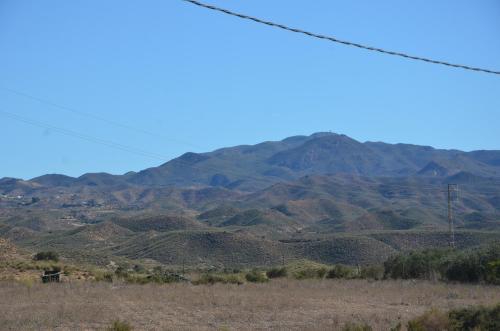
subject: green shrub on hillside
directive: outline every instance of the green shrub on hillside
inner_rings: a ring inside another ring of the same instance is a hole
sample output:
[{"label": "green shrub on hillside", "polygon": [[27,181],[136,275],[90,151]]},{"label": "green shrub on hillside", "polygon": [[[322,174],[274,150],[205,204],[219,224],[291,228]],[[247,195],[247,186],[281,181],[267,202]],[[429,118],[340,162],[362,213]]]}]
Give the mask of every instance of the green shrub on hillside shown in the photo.
[{"label": "green shrub on hillside", "polygon": [[385,277],[396,279],[399,278],[405,279],[418,278],[424,278],[428,279],[432,278],[435,273],[441,269],[442,260],[450,252],[446,250],[441,250],[432,249],[428,250],[410,252],[409,254],[400,254],[390,258],[384,263]]},{"label": "green shrub on hillside", "polygon": [[286,277],[287,275],[287,269],[284,267],[280,267],[282,268],[273,268],[267,271],[266,273],[267,277],[271,279],[274,278]]},{"label": "green shrub on hillside", "polygon": [[95,281],[100,281],[113,282],[113,273],[108,271],[96,271],[98,272],[94,272],[93,274]]},{"label": "green shrub on hillside", "polygon": [[389,258],[384,264],[384,276],[390,278],[398,278],[407,279],[412,278],[431,279],[440,278],[451,281],[466,282],[483,282],[495,284],[500,284],[500,244],[495,244],[488,247],[479,249],[465,251],[441,250],[435,249],[411,252],[406,254],[402,254]]},{"label": "green shrub on hillside", "polygon": [[486,266],[486,282],[493,284],[495,284],[500,285],[500,259],[493,261],[489,262]]},{"label": "green shrub on hillside", "polygon": [[453,331],[472,330],[493,331],[500,330],[500,304],[493,307],[481,307],[483,306],[465,308],[452,310],[447,313],[434,309],[433,309],[414,319],[409,321],[407,325],[407,331],[439,331],[444,330]]},{"label": "green shrub on hillside", "polygon": [[127,278],[129,275],[128,269],[124,266],[121,266],[121,265],[116,268],[115,273],[116,276],[122,278]]},{"label": "green shrub on hillside", "polygon": [[477,282],[481,279],[484,272],[484,268],[481,264],[479,257],[475,254],[461,254],[454,257],[447,262],[447,266],[445,271],[445,275],[448,280],[463,282]]},{"label": "green shrub on hillside", "polygon": [[58,262],[59,260],[59,256],[56,252],[52,251],[41,251],[43,252],[39,252],[34,255],[33,259],[37,261],[51,261]]},{"label": "green shrub on hillside", "polygon": [[307,279],[322,278],[326,275],[328,271],[327,268],[321,267],[323,268],[305,268],[297,271],[294,275],[295,278],[299,280]]},{"label": "green shrub on hillside", "polygon": [[449,314],[451,330],[482,330],[489,331],[500,330],[500,303],[494,307],[490,308],[482,307],[475,307],[462,309],[452,310]]},{"label": "green shrub on hillside", "polygon": [[320,263],[308,260],[297,260],[286,266],[287,274],[292,277],[299,280],[306,279],[323,278],[328,271],[328,266]]},{"label": "green shrub on hillside", "polygon": [[117,320],[113,322],[111,326],[107,328],[107,331],[129,331],[133,330],[133,329],[130,324],[124,321]]},{"label": "green shrub on hillside", "polygon": [[140,273],[144,273],[146,272],[146,268],[143,265],[137,264],[133,266],[134,273],[135,272]]},{"label": "green shrub on hillside", "polygon": [[265,273],[257,270],[252,270],[252,271],[248,273],[245,275],[245,279],[249,282],[262,283],[269,281]]},{"label": "green shrub on hillside", "polygon": [[372,331],[372,329],[368,324],[362,323],[364,324],[346,323],[342,329],[342,331]]},{"label": "green shrub on hillside", "polygon": [[408,322],[407,327],[407,331],[441,331],[450,330],[450,322],[449,318],[447,314],[435,309],[433,309],[420,316]]},{"label": "green shrub on hillside", "polygon": [[241,279],[240,275],[234,274],[219,274],[207,273],[202,275],[199,279],[192,282],[195,285],[212,285],[217,283],[228,284],[235,284],[239,285],[243,284],[243,280]]},{"label": "green shrub on hillside", "polygon": [[362,266],[360,272],[359,277],[363,279],[372,279],[379,280],[383,279],[384,275],[384,267],[379,265],[373,265],[371,266]]},{"label": "green shrub on hillside", "polygon": [[447,260],[445,264],[446,268],[445,275],[448,280],[466,282],[475,282],[482,281],[495,284],[500,283],[500,244],[495,244],[486,248],[459,253]]},{"label": "green shrub on hillside", "polygon": [[152,282],[161,284],[166,283],[173,283],[178,282],[187,281],[187,278],[186,278],[182,275],[163,268],[160,266],[156,266],[152,271],[151,273],[146,273],[146,278],[148,282]]},{"label": "green shrub on hillside", "polygon": [[333,279],[338,278],[351,278],[355,275],[354,270],[346,266],[338,264],[338,265],[333,266],[333,268],[328,271],[327,278]]}]

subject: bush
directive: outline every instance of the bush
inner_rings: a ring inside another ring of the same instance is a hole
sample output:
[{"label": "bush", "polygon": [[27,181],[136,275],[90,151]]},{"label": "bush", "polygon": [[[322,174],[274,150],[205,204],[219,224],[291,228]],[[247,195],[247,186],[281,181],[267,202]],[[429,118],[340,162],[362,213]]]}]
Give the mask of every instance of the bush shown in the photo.
[{"label": "bush", "polygon": [[478,282],[482,277],[484,271],[478,256],[470,254],[461,254],[449,262],[445,272],[445,275],[448,280],[463,282]]},{"label": "bush", "polygon": [[381,266],[374,265],[372,266],[366,266],[362,267],[360,273],[359,277],[365,279],[372,279],[379,280],[383,278],[384,276],[384,268]]},{"label": "bush", "polygon": [[327,278],[333,279],[338,278],[351,278],[353,274],[353,270],[351,268],[341,265],[335,265],[333,268],[328,271]]},{"label": "bush", "polygon": [[460,253],[446,261],[446,278],[450,280],[464,282],[477,282],[482,281],[495,284],[500,283],[500,244],[497,244],[478,250]]},{"label": "bush", "polygon": [[451,330],[455,331],[464,330],[482,330],[487,331],[500,330],[500,304],[490,308],[479,306],[453,310],[448,313],[444,313],[438,310],[431,310],[416,318],[408,322],[407,329],[409,331],[432,331]]},{"label": "bush", "polygon": [[128,323],[124,321],[117,320],[113,322],[111,326],[107,328],[107,331],[131,331],[132,329],[131,325]]},{"label": "bush", "polygon": [[100,275],[103,276],[99,279],[96,276],[96,280],[101,280],[104,281],[109,282],[113,282],[113,274],[109,272],[107,272]]},{"label": "bush", "polygon": [[245,275],[245,279],[249,282],[261,283],[266,282],[269,280],[266,275],[265,273],[255,270],[253,270]]},{"label": "bush", "polygon": [[226,274],[237,274],[241,272],[241,270],[237,268],[224,268],[222,272]]},{"label": "bush", "polygon": [[57,253],[53,251],[41,251],[43,252],[39,252],[34,255],[33,259],[37,261],[53,261],[57,262],[59,261],[59,257]]},{"label": "bush", "polygon": [[281,267],[283,268],[273,268],[267,271],[266,273],[267,277],[271,279],[274,278],[286,277],[287,275],[287,271],[285,267]]},{"label": "bush", "polygon": [[157,273],[152,275],[148,275],[147,278],[150,281],[158,283],[173,283],[185,281],[187,280],[182,276],[178,274],[169,272],[163,272],[161,273]]},{"label": "bush", "polygon": [[437,250],[428,250],[412,252],[408,254],[401,254],[390,258],[384,264],[384,276],[392,278],[419,278],[432,279],[439,275],[446,280],[462,282],[483,282],[495,284],[500,284],[500,244],[494,244],[489,247],[467,251]]},{"label": "bush", "polygon": [[134,272],[141,273],[145,273],[146,271],[145,267],[141,265],[137,264],[138,265],[134,265],[133,268]]},{"label": "bush", "polygon": [[203,274],[198,280],[194,281],[193,280],[193,284],[198,285],[212,285],[217,283],[228,284],[235,284],[239,285],[243,284],[243,280],[239,277],[241,276],[235,274],[223,275],[208,273],[207,274]]},{"label": "bush", "polygon": [[486,267],[486,272],[485,279],[487,283],[495,284],[500,285],[500,260],[496,260],[488,263]]},{"label": "bush", "polygon": [[407,325],[407,331],[437,331],[450,330],[450,322],[449,318],[447,314],[435,309],[433,309],[414,319],[409,321]]},{"label": "bush", "polygon": [[328,271],[328,269],[323,267],[324,268],[321,268],[317,269],[316,274],[317,272],[317,277],[322,279],[323,278],[324,278]]},{"label": "bush", "polygon": [[400,331],[402,330],[402,326],[401,322],[398,322],[395,326],[390,328],[390,331]]},{"label": "bush", "polygon": [[142,274],[128,274],[123,278],[127,283],[140,284],[146,284],[151,282],[150,278]]},{"label": "bush", "polygon": [[481,307],[475,307],[453,310],[449,312],[450,325],[452,330],[500,330],[500,303],[496,306],[491,308]]},{"label": "bush", "polygon": [[399,278],[406,279],[423,278],[430,279],[440,268],[443,258],[450,252],[446,250],[441,250],[431,249],[429,250],[417,251],[406,254],[402,254],[389,258],[384,264],[384,276],[395,279]]},{"label": "bush", "polygon": [[328,271],[329,270],[325,267],[307,266],[301,269],[297,270],[293,275],[295,279],[300,280],[309,279],[320,278],[324,278]]},{"label": "bush", "polygon": [[231,274],[224,277],[226,281],[226,283],[231,284],[235,284],[240,285],[244,283],[241,276],[236,274]]},{"label": "bush", "polygon": [[342,331],[372,331],[372,329],[368,324],[362,323],[364,324],[346,323],[342,329]]},{"label": "bush", "polygon": [[122,278],[126,278],[129,274],[129,273],[126,267],[124,266],[118,266],[115,271],[115,275]]}]

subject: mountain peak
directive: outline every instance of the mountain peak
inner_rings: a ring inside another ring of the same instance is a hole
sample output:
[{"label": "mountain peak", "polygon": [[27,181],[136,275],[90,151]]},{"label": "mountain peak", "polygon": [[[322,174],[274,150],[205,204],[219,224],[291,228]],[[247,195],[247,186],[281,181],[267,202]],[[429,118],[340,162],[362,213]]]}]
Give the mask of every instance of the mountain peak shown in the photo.
[{"label": "mountain peak", "polygon": [[344,136],[346,135],[334,133],[330,131],[331,132],[317,132],[310,135],[311,138],[318,138],[328,136]]},{"label": "mountain peak", "polygon": [[59,174],[47,174],[41,176],[30,179],[30,182],[35,182],[42,185],[47,186],[66,186],[70,185],[75,182],[76,178],[65,175]]}]

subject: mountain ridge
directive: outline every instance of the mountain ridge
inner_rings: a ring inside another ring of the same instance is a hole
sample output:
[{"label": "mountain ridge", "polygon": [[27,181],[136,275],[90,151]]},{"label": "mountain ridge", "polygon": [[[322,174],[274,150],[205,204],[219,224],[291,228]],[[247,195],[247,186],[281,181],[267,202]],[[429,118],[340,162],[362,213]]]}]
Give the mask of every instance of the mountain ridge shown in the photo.
[{"label": "mountain ridge", "polygon": [[473,247],[487,241],[497,240],[500,232],[500,151],[474,151],[442,150],[427,146],[373,142],[362,143],[344,135],[329,133],[317,133],[309,136],[295,136],[276,141],[222,148],[206,153],[188,152],[159,166],[120,175],[89,173],[76,177],[54,174],[43,175],[29,180],[10,178],[0,179],[0,236],[30,250],[54,249],[67,258],[97,261],[108,264],[114,258],[152,259],[165,264],[180,264],[186,259],[200,265],[258,265],[278,263],[286,252],[290,259],[305,258],[324,263],[379,263],[388,256],[403,249],[446,246],[448,235],[447,202],[447,184],[459,184],[459,195],[454,192],[452,204],[457,246]]},{"label": "mountain ridge", "polygon": [[371,177],[382,176],[405,176],[423,174],[426,166],[432,166],[428,173],[435,173],[442,177],[465,171],[477,176],[488,177],[500,177],[500,150],[482,150],[465,152],[454,149],[437,149],[432,147],[409,144],[391,144],[380,142],[359,142],[345,135],[326,132],[319,132],[306,136],[292,136],[279,141],[268,141],[253,145],[242,145],[217,149],[211,152],[201,153],[188,152],[158,166],[120,175],[114,175],[106,173],[87,173],[77,177],[55,174],[42,175],[29,180],[0,178],[0,189],[8,190],[17,185],[35,188],[39,185],[43,187],[92,186],[143,186],[150,187],[173,186],[183,187],[194,186],[218,186],[246,191],[253,191],[264,188],[276,182],[296,179],[308,174],[354,174]]}]

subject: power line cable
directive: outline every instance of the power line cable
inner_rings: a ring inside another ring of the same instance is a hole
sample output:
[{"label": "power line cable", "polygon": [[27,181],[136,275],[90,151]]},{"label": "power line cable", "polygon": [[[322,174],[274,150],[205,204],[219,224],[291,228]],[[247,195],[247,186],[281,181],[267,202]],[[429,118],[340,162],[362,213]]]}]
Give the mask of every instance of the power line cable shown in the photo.
[{"label": "power line cable", "polygon": [[61,134],[77,138],[123,151],[159,160],[164,161],[168,159],[167,157],[159,154],[149,152],[139,149],[111,141],[95,137],[89,135],[55,126],[41,122],[22,116],[9,112],[0,109],[0,114],[10,118],[17,121],[47,129],[52,130]]},{"label": "power line cable", "polygon": [[288,31],[305,35],[312,37],[363,49],[381,53],[429,63],[479,72],[500,75],[500,71],[493,70],[476,67],[472,67],[467,65],[457,64],[447,62],[408,54],[365,45],[349,41],[339,39],[335,37],[319,34],[296,28],[289,27],[287,26],[247,15],[238,13],[222,8],[204,3],[194,0],[181,0],[204,8],[205,8],[247,20],[250,20],[262,24]]},{"label": "power line cable", "polygon": [[[0,114],[17,121],[47,129],[52,130],[61,134],[77,138],[127,152],[163,161],[170,158],[159,154],[149,152],[122,144],[81,133],[41,122],[0,109]],[[413,184],[407,185],[386,183],[380,182],[376,182],[366,187],[367,191],[379,192],[382,189],[393,191],[388,193],[400,196],[402,195],[409,196],[419,196],[425,192],[430,193],[443,194],[447,192],[441,190],[442,184]],[[217,173],[222,170],[215,166],[206,164],[199,168],[190,162],[179,158],[169,160],[193,169],[191,171],[207,170],[211,170]],[[249,179],[257,181],[265,181],[270,178],[265,175],[259,176],[241,174],[225,169],[221,172],[231,176],[234,180]],[[498,194],[500,191],[475,189],[474,192],[484,194]],[[398,192],[398,190],[407,191],[414,191],[412,192]],[[292,180],[291,184],[295,183]],[[295,178],[297,181],[299,178]]]},{"label": "power line cable", "polygon": [[147,130],[128,125],[86,112],[78,110],[74,108],[62,105],[51,101],[16,90],[2,86],[0,86],[0,89],[38,102],[64,111],[69,112],[97,120],[105,123],[111,125],[124,129],[137,132],[143,134],[162,139],[168,140],[188,146],[196,148],[200,147],[193,144],[175,139]]},{"label": "power line cable", "polygon": [[[204,165],[201,169],[188,161],[179,158],[171,159],[165,156],[155,153],[149,152],[122,144],[88,135],[86,134],[70,130],[45,123],[0,109],[0,114],[14,120],[35,126],[55,131],[60,134],[77,138],[123,151],[147,157],[165,162],[165,160],[173,161],[176,163],[186,167],[190,167],[193,172],[205,169],[215,171],[217,174],[221,169],[217,167],[209,165]],[[257,181],[264,181],[267,179],[250,175],[238,174],[233,171],[225,170],[222,172],[234,177],[234,180],[249,179]]]}]

